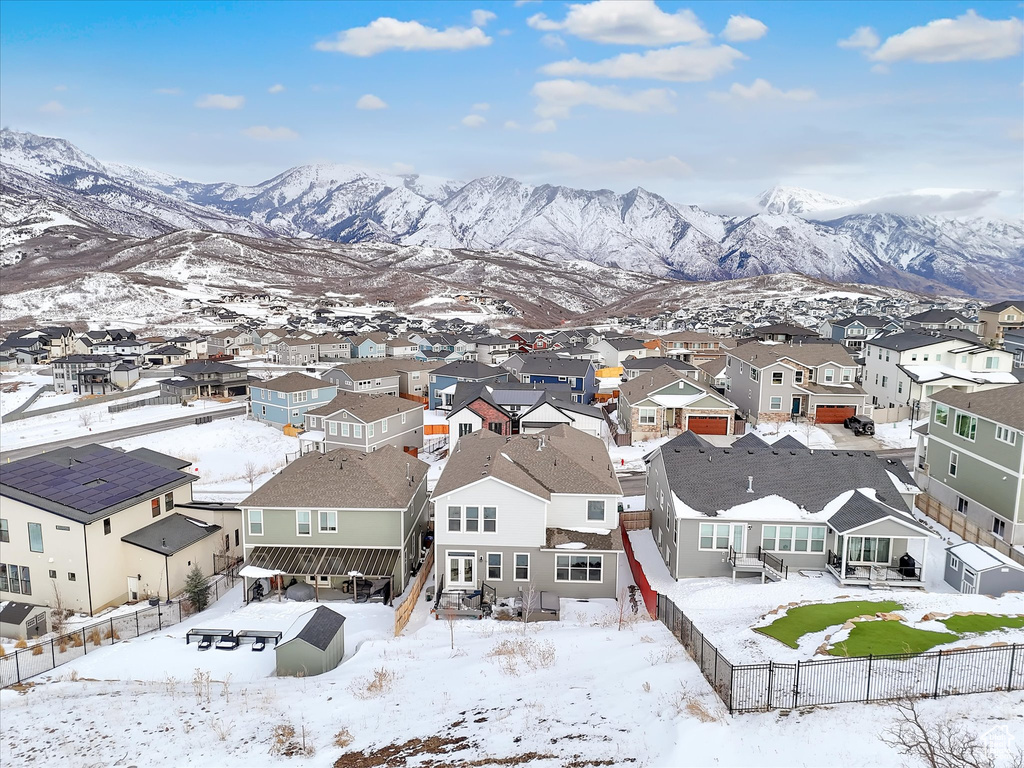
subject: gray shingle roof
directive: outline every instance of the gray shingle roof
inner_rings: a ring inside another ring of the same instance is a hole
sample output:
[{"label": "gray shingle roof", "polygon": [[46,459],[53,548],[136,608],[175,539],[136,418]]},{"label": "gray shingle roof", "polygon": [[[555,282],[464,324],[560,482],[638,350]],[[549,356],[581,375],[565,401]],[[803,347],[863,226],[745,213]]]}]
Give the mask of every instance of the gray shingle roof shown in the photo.
[{"label": "gray shingle roof", "polygon": [[15,625],[20,625],[33,611],[40,612],[44,612],[48,609],[44,607],[15,601],[11,601],[4,604],[0,611],[0,623]]},{"label": "gray shingle roof", "polygon": [[577,377],[586,377],[594,365],[591,361],[586,360],[548,356],[528,355],[524,361],[519,373],[527,375],[547,375]]},{"label": "gray shingle roof", "polygon": [[165,556],[173,554],[221,530],[221,526],[183,515],[175,512],[122,537],[122,541]]},{"label": "gray shingle roof", "polygon": [[646,357],[648,358],[631,359],[627,360],[622,363],[622,367],[626,370],[634,370],[649,371],[664,366],[680,371],[692,371],[697,370],[696,367],[681,360],[675,358],[659,357]]},{"label": "gray shingle roof", "polygon": [[828,363],[852,367],[857,365],[844,345],[825,342],[769,344],[754,342],[739,345],[728,354],[761,368],[787,358],[810,367],[815,367]]},{"label": "gray shingle roof", "polygon": [[299,639],[317,648],[322,651],[326,650],[330,643],[342,628],[345,621],[344,616],[325,606],[320,606],[307,615],[301,616],[296,620],[296,624],[303,623],[296,629],[289,629],[282,638],[281,645],[292,640]]},{"label": "gray shingle roof", "polygon": [[770,447],[768,443],[762,439],[754,432],[750,432],[737,439],[731,446],[732,449],[752,450],[769,449]]},{"label": "gray shingle roof", "polygon": [[371,394],[340,391],[332,400],[324,405],[306,412],[308,415],[330,417],[343,410],[365,423],[376,421],[386,417],[423,408],[422,404],[393,395],[380,393]]},{"label": "gray shingle roof", "polygon": [[890,517],[910,527],[917,529],[926,533],[931,533],[928,529],[903,512],[892,508],[866,496],[858,490],[853,493],[848,501],[828,519],[829,525],[839,533],[843,533],[870,523]]},{"label": "gray shingle roof", "polygon": [[283,393],[292,393],[333,386],[331,383],[299,372],[291,372],[270,380],[253,384],[252,387]]},{"label": "gray shingle roof", "polygon": [[576,549],[565,549],[565,554],[588,550],[619,551],[623,549],[620,528],[611,529],[607,534],[592,532],[583,532],[549,526],[546,530],[546,548],[556,548],[560,545],[575,543],[581,543],[585,545],[585,550]]},{"label": "gray shingle roof", "polygon": [[950,340],[945,337],[923,332],[910,331],[898,333],[868,340],[871,345],[895,351],[903,351],[938,344]]},{"label": "gray shingle roof", "polygon": [[1024,384],[1015,384],[1009,386],[969,393],[962,392],[949,388],[940,390],[932,395],[933,400],[1016,429],[1024,430]]},{"label": "gray shingle roof", "polygon": [[433,370],[434,375],[451,377],[468,380],[480,380],[507,375],[507,371],[501,368],[490,366],[476,361],[455,361]]},{"label": "gray shingle roof", "polygon": [[346,449],[337,449],[324,454],[317,452],[310,453],[292,462],[241,503],[242,507],[356,509],[405,509],[411,502],[428,469],[427,464],[394,446],[389,445],[369,453]]}]

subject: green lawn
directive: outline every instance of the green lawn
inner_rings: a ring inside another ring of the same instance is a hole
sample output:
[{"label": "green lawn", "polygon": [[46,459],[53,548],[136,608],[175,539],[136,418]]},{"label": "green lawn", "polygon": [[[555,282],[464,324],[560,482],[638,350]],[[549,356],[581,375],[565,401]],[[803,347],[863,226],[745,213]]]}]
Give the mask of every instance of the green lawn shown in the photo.
[{"label": "green lawn", "polygon": [[828,651],[831,655],[843,657],[908,653],[922,653],[938,645],[953,642],[959,638],[956,634],[915,629],[896,621],[873,621],[856,623],[847,640],[837,644]]},{"label": "green lawn", "polygon": [[[865,615],[873,615],[879,612],[891,612],[900,609],[904,606],[892,601],[846,601],[834,603],[806,605],[789,609],[785,615],[766,627],[755,628],[757,631],[772,637],[793,648],[797,648],[800,637],[806,634],[824,630],[831,626],[840,625],[852,618]],[[896,622],[884,622],[891,625]]]},{"label": "green lawn", "polygon": [[1024,628],[1024,617],[1018,617],[985,614],[981,615],[954,616],[941,620],[949,630],[958,634],[973,634],[993,631],[1001,629],[1018,628]]}]

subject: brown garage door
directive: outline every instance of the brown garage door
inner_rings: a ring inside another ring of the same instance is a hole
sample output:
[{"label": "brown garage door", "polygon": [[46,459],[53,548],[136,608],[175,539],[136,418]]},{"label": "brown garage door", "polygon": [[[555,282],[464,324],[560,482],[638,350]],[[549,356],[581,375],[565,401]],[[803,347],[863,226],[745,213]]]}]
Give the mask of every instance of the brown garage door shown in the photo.
[{"label": "brown garage door", "polygon": [[817,405],[815,413],[815,422],[830,424],[843,423],[845,419],[856,415],[856,406],[834,405]]},{"label": "brown garage door", "polygon": [[728,435],[729,417],[719,417],[689,416],[687,424],[689,430],[697,434],[720,435]]}]

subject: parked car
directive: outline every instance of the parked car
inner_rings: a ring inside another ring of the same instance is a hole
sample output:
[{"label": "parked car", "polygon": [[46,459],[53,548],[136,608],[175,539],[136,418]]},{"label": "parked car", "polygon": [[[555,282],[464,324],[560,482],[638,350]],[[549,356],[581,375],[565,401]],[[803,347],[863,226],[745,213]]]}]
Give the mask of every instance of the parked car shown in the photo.
[{"label": "parked car", "polygon": [[844,427],[853,431],[856,436],[866,435],[870,436],[875,434],[875,423],[871,418],[858,415],[847,418],[844,422]]}]

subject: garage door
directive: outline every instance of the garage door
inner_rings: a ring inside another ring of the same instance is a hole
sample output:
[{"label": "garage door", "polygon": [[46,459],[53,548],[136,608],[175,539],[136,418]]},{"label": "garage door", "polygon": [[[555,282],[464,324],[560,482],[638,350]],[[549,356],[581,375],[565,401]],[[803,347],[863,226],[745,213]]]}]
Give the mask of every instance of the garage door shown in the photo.
[{"label": "garage door", "polygon": [[687,423],[688,429],[696,434],[719,435],[728,435],[729,417],[717,417],[689,416]]},{"label": "garage door", "polygon": [[815,413],[815,419],[816,423],[823,423],[830,424],[843,423],[846,418],[856,415],[856,406],[834,405],[817,405]]}]

